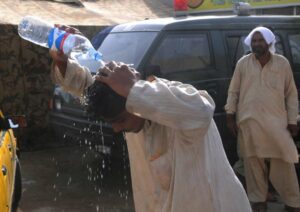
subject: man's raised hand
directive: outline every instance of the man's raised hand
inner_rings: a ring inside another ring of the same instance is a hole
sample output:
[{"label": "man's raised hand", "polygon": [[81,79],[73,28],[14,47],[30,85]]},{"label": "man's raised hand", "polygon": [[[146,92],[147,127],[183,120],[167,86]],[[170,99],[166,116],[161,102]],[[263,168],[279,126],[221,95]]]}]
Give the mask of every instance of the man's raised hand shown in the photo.
[{"label": "man's raised hand", "polygon": [[96,76],[96,80],[102,82],[106,84],[118,94],[123,97],[127,98],[131,89],[136,82],[140,79],[140,74],[134,69],[127,65],[123,63],[109,62],[105,67],[101,69],[99,74]]}]

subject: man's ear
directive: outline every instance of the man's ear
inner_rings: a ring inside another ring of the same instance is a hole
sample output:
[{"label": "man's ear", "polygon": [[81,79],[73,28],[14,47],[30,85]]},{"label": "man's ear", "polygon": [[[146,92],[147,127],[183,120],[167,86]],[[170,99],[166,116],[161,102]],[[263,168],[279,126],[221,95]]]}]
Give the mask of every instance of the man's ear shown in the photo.
[{"label": "man's ear", "polygon": [[150,82],[157,80],[155,79],[157,78],[153,75],[151,75],[147,77],[146,80]]}]

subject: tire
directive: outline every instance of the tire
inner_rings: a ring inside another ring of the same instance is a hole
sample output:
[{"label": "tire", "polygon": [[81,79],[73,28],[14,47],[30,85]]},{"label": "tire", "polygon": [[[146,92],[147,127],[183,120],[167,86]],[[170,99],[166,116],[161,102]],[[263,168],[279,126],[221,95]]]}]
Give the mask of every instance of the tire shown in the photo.
[{"label": "tire", "polygon": [[15,181],[13,195],[12,210],[10,211],[15,212],[16,212],[19,204],[20,199],[21,201],[22,191],[22,182],[21,169],[20,164],[18,159],[17,158],[16,167]]}]

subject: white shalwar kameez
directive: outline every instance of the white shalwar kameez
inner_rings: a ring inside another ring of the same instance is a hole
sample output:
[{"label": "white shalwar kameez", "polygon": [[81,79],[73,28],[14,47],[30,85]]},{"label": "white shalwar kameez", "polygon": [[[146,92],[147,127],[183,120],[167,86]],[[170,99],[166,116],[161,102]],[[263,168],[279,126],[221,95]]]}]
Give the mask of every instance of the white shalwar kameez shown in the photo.
[{"label": "white shalwar kameez", "polygon": [[[269,46],[270,59],[263,67],[254,53],[249,54],[241,58],[237,63],[229,88],[227,102],[225,109],[228,114],[236,114],[236,120],[238,127],[238,140],[241,155],[244,161],[245,173],[248,197],[251,202],[265,202],[267,198],[269,180],[280,196],[282,201],[288,206],[300,208],[300,194],[298,181],[294,163],[298,163],[299,158],[297,150],[292,137],[287,128],[288,124],[297,125],[298,105],[298,96],[292,70],[288,60],[283,56],[275,53],[275,35],[268,29],[264,27],[257,27],[251,31],[244,41],[247,46],[251,47],[252,36],[258,31]],[[271,167],[267,168],[265,163],[267,159]]]},{"label": "white shalwar kameez", "polygon": [[[153,82],[139,80],[132,88],[126,102],[126,109],[130,112],[147,120],[142,130],[137,133],[126,133],[126,137],[129,154],[135,209],[138,212],[250,212],[251,210],[245,191],[235,175],[226,157],[218,131],[212,118],[215,106],[213,101],[206,91],[198,91],[194,87],[177,82],[172,82],[158,78]],[[74,79],[69,81],[77,81],[80,86],[84,81],[88,87],[92,82],[87,77],[86,71],[69,61],[65,78]],[[71,88],[74,84],[65,84],[62,77],[57,77],[60,73],[54,69],[54,79],[73,93],[81,93],[77,86]],[[80,77],[71,75],[78,73],[80,68]]]}]

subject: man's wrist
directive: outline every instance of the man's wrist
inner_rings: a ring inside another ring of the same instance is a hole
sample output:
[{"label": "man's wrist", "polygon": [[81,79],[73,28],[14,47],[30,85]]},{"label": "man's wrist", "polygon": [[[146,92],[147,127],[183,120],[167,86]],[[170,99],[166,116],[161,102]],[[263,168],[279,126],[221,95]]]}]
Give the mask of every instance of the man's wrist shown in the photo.
[{"label": "man's wrist", "polygon": [[65,77],[67,66],[67,61],[55,61],[55,65],[60,72],[63,77]]}]

